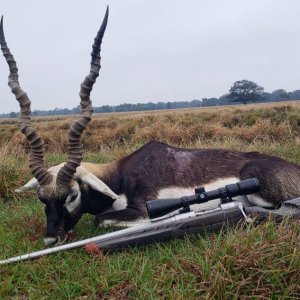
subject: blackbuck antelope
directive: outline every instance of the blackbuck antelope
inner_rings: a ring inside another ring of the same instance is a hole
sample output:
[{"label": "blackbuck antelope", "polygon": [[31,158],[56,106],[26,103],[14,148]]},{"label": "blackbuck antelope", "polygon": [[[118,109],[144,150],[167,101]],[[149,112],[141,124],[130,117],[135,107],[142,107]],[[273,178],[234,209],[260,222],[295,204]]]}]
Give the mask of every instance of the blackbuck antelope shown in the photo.
[{"label": "blackbuck antelope", "polygon": [[1,19],[0,38],[1,48],[10,70],[9,85],[20,105],[19,125],[22,132],[26,137],[30,146],[29,165],[34,177],[26,184],[17,191],[21,192],[36,188],[38,197],[45,205],[45,212],[47,220],[47,226],[44,240],[47,245],[63,243],[68,233],[75,225],[84,213],[96,215],[96,224],[128,223],[146,218],[146,201],[157,198],[177,197],[194,193],[194,187],[204,186],[208,190],[251,177],[257,177],[261,185],[261,192],[248,196],[248,201],[257,205],[271,208],[280,205],[283,201],[300,196],[300,166],[286,161],[280,158],[253,152],[249,153],[212,149],[182,149],[155,141],[150,142],[130,155],[116,162],[105,164],[82,163],[83,150],[80,139],[82,133],[91,119],[92,110],[90,96],[93,84],[98,76],[100,68],[100,49],[108,18],[108,8],[103,21],[97,35],[93,47],[90,73],[81,85],[80,93],[81,103],[81,111],[79,119],[72,124],[69,131],[68,148],[68,159],[66,163],[46,169],[43,161],[44,153],[43,141],[31,124],[30,117],[30,100],[19,84],[16,63],[7,46],[3,31],[3,19]]}]

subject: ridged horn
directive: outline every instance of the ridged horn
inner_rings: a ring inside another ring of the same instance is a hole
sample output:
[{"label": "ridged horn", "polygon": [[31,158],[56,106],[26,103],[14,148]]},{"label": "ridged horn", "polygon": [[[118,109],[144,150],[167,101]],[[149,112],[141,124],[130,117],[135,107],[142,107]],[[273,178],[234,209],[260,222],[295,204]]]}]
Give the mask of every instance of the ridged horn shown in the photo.
[{"label": "ridged horn", "polygon": [[101,26],[94,41],[93,48],[91,55],[92,55],[90,72],[81,85],[80,93],[79,93],[81,100],[80,104],[81,108],[80,115],[79,119],[73,122],[70,128],[68,138],[68,159],[66,163],[59,172],[57,178],[57,184],[65,187],[69,185],[76,171],[76,169],[80,164],[82,160],[83,156],[83,147],[81,141],[81,136],[86,127],[90,121],[93,110],[92,109],[92,103],[90,99],[90,94],[94,83],[99,75],[99,72],[101,67],[100,62],[101,58],[100,55],[101,45],[104,34],[106,27],[108,18],[109,10],[107,5],[106,13]]},{"label": "ridged horn", "polygon": [[30,147],[29,162],[29,166],[34,176],[38,181],[40,185],[44,185],[48,183],[52,180],[52,176],[47,170],[44,165],[44,143],[42,139],[38,134],[31,124],[31,102],[27,95],[20,86],[18,79],[18,70],[16,62],[7,45],[4,34],[3,25],[3,16],[1,17],[0,32],[0,41],[2,53],[6,60],[8,64],[10,73],[8,79],[8,84],[16,98],[19,103],[20,109],[20,113],[18,121],[19,127],[22,133],[25,135]]}]

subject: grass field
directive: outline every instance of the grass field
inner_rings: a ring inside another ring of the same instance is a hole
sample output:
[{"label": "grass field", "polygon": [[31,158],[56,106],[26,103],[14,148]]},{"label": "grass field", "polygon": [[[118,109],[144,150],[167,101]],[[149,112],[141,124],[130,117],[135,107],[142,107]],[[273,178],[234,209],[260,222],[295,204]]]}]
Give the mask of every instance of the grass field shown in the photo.
[{"label": "grass field", "polygon": [[[81,249],[60,253],[33,261],[0,267],[0,299],[241,299],[300,299],[300,222],[286,221],[279,225],[270,220],[256,227],[250,225],[199,235],[189,236],[179,240],[155,244],[141,248],[134,248],[108,255],[92,256]],[[183,110],[130,113],[95,115],[83,138],[85,150],[85,161],[103,163],[116,160],[130,153],[151,139],[157,139],[177,146],[207,148],[222,148],[246,151],[258,151],[282,157],[300,165],[300,103],[290,102],[281,104],[252,105]],[[14,189],[25,183],[31,176],[27,163],[27,144],[17,127],[17,120],[0,120],[0,231],[1,259],[45,248],[41,239],[45,228],[45,220],[42,203],[37,200],[34,192],[19,195],[14,193]],[[33,118],[34,125],[46,141],[46,165],[52,166],[65,160],[67,130],[74,117]],[[75,227],[76,239],[88,238],[108,231],[94,227],[92,216],[85,215]]]}]

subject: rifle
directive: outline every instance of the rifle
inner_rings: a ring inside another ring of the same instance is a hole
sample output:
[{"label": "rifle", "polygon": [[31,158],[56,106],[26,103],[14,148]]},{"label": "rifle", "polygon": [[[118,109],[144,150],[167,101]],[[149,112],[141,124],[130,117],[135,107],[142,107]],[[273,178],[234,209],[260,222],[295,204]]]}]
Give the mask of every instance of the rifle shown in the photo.
[{"label": "rifle", "polygon": [[[296,218],[300,218],[300,197],[289,201],[285,201],[279,209],[266,209],[258,206],[246,204],[242,202],[231,199],[237,196],[257,193],[260,189],[259,181],[255,178],[251,178],[210,191],[206,192],[203,187],[195,190],[195,195],[171,199],[159,199],[146,202],[150,221],[143,224],[102,235],[59,246],[14,257],[0,261],[0,265],[35,258],[62,251],[77,248],[83,246],[88,252],[97,254],[110,251],[117,250],[132,246],[142,245],[165,240],[182,237],[188,234],[203,232],[222,228],[225,225],[235,225],[244,219],[247,222],[261,222],[271,216],[275,216],[275,220],[280,221],[285,216]],[[207,210],[197,211],[191,211],[190,205],[196,204],[200,204],[220,198],[220,204],[215,208]]]}]

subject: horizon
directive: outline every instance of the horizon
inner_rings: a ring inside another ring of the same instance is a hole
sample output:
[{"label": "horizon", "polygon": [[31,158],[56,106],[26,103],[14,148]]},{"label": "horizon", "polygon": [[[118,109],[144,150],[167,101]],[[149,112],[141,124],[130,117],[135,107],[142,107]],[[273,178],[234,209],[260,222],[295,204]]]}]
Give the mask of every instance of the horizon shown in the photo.
[{"label": "horizon", "polygon": [[[171,101],[165,101],[153,102],[153,101],[142,103],[123,103],[112,105],[93,106],[93,114],[120,113],[129,112],[140,112],[166,110],[191,109],[204,108],[224,106],[228,106],[245,105],[242,101],[231,101],[228,103],[221,103],[217,104],[213,103],[211,105],[203,104],[204,100],[219,100],[220,98],[213,98],[193,99],[194,100]],[[67,107],[57,108],[46,110],[31,110],[31,117],[63,116],[64,115],[78,115],[80,112],[71,111],[78,108],[80,111],[80,104],[76,107],[66,108]],[[131,106],[140,105],[145,105],[150,104],[157,105],[160,103],[166,104],[170,103],[175,106],[168,108],[147,108],[132,110],[123,109],[125,110],[101,111],[97,111],[103,107],[108,106],[113,109],[119,108],[117,107],[120,106],[133,105]],[[261,99],[257,101],[252,101],[245,103],[248,105],[254,104],[289,103],[294,103],[300,100],[300,98],[294,99],[283,99],[278,100],[269,100]],[[0,118],[17,118],[20,112],[18,111],[5,113],[0,113]],[[199,101],[202,103],[201,106],[193,106],[191,105],[193,101]],[[184,106],[176,106],[176,103],[184,103]],[[63,114],[60,112],[64,110],[68,110]],[[56,111],[57,109],[58,113],[51,113]],[[50,113],[52,114],[46,114]]]}]

